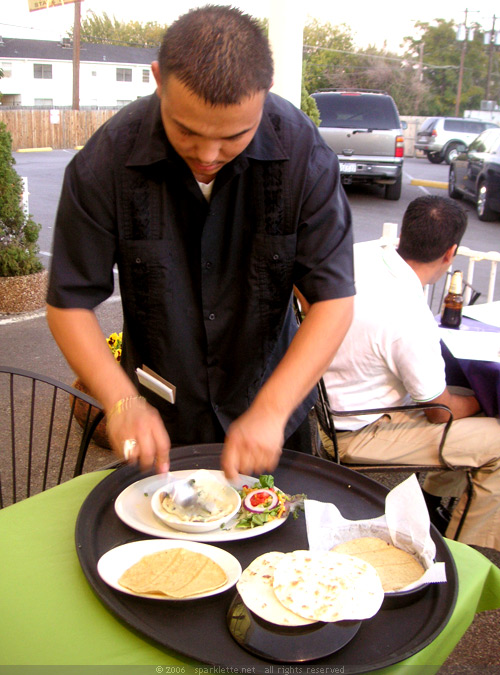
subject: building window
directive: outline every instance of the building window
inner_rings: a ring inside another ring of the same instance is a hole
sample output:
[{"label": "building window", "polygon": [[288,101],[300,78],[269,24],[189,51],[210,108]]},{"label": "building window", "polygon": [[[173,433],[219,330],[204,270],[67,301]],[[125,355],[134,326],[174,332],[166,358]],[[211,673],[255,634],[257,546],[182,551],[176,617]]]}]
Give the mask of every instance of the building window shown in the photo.
[{"label": "building window", "polygon": [[118,107],[122,107],[126,105],[127,105],[133,101],[129,100],[117,100],[116,104]]},{"label": "building window", "polygon": [[132,69],[128,68],[117,68],[116,71],[116,80],[118,81],[131,82],[132,80]]},{"label": "building window", "polygon": [[52,79],[52,64],[34,64],[34,79]]},{"label": "building window", "polygon": [[49,99],[35,98],[34,101],[34,105],[37,107],[48,107],[53,108],[53,99]]},{"label": "building window", "polygon": [[3,77],[7,78],[12,76],[12,63],[10,62],[1,62],[0,64],[0,68],[3,72]]},{"label": "building window", "polygon": [[145,83],[149,83],[150,79],[150,73],[149,69],[143,69],[142,74],[142,82]]}]

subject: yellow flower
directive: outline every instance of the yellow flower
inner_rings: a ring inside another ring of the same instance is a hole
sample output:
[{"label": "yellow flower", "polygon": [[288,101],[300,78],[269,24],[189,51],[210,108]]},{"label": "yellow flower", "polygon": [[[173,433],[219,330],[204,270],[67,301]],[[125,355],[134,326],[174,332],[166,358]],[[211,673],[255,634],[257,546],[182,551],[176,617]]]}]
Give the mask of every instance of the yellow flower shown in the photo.
[{"label": "yellow flower", "polygon": [[107,339],[107,342],[116,360],[119,361],[121,360],[122,346],[122,332],[118,333],[118,335],[116,332],[111,334]]}]

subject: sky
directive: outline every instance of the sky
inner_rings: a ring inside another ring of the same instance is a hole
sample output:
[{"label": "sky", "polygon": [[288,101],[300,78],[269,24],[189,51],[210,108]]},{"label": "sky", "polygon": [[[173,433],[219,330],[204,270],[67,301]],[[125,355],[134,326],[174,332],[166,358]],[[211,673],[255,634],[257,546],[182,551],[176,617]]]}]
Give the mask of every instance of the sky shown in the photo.
[{"label": "sky", "polygon": [[[414,24],[416,20],[430,22],[439,17],[459,23],[464,23],[466,7],[453,0],[423,0],[413,3],[402,0],[387,0],[383,3],[366,0],[335,2],[331,0],[307,0],[307,16],[336,25],[345,24],[351,29],[356,46],[360,48],[373,44],[380,48],[386,44],[389,49],[397,52],[405,36],[415,34]],[[28,0],[0,0],[0,36],[7,37],[58,40],[72,28],[74,20],[74,5],[70,4],[32,12],[28,11]],[[205,0],[83,0],[81,7],[82,18],[90,9],[97,14],[105,13],[122,21],[136,20],[140,22],[155,21],[161,24],[168,24],[190,9],[205,4]],[[500,14],[498,0],[478,0],[468,8],[468,24],[476,20],[486,31],[492,28],[494,13]],[[265,17],[269,15],[270,0],[236,0],[232,3],[221,0],[211,0],[212,4],[232,4],[257,17]],[[297,0],[282,0],[285,7],[292,7]],[[500,31],[500,15],[495,27]]]}]

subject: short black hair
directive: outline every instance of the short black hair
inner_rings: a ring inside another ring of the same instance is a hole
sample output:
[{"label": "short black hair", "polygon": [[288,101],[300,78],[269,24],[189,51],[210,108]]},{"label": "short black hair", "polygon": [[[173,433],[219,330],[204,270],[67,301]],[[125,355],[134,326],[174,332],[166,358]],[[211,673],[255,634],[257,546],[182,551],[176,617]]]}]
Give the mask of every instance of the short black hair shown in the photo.
[{"label": "short black hair", "polygon": [[257,20],[234,7],[209,5],[189,11],[179,18],[165,32],[158,56],[160,71],[163,79],[173,74],[196,95],[211,105],[226,105],[236,104],[260,91],[270,89],[273,79],[273,60],[269,42]]},{"label": "short black hair", "polygon": [[460,204],[450,198],[430,195],[426,195],[413,200],[408,206],[404,215],[401,229],[398,252],[403,259],[419,262],[432,262],[439,259],[454,244],[459,245],[467,226],[467,213]]}]

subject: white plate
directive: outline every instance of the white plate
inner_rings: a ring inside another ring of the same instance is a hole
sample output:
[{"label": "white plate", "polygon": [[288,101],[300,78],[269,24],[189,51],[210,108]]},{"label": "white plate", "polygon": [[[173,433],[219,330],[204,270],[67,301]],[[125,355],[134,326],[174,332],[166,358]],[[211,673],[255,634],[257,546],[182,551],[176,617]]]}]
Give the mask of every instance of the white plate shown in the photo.
[{"label": "white plate", "polygon": [[[186,541],[181,544],[177,542],[163,539],[155,539],[132,542],[116,547],[107,552],[99,559],[97,567],[98,573],[105,582],[114,588],[126,594],[161,600],[178,601],[202,598],[221,593],[235,585],[241,574],[242,570],[239,561],[232,555],[222,549],[204,544]],[[225,571],[228,579],[227,583],[217,589],[185,598],[178,599],[149,594],[138,594],[120,585],[117,581],[125,571],[137,562],[144,556],[168,549],[180,547],[203,554],[211,559]]]},{"label": "white plate", "polygon": [[[280,526],[285,522],[286,518],[276,519],[255,528],[243,529],[235,529],[236,517],[228,522],[225,529],[219,529],[201,533],[188,533],[177,531],[157,519],[151,507],[151,499],[154,493],[166,483],[166,475],[158,474],[140,480],[125,488],[115,500],[115,512],[122,521],[135,530],[157,537],[209,543],[237,540],[254,537],[268,532]],[[245,484],[252,485],[258,481],[255,477],[240,475],[238,480],[231,483],[236,489],[241,489]],[[188,478],[195,470],[183,470],[170,473],[177,479]],[[221,476],[223,472],[218,470],[209,470],[216,476]]]}]

